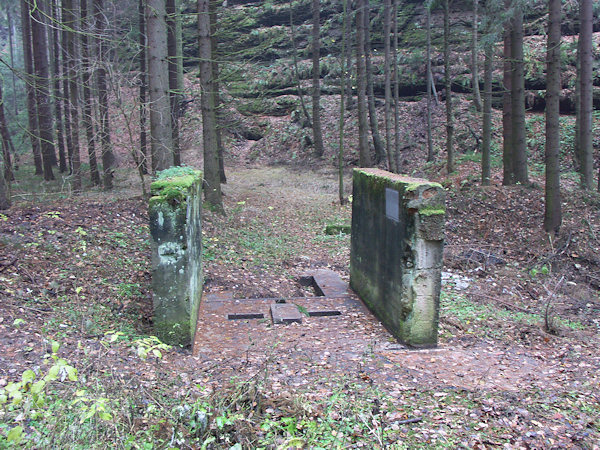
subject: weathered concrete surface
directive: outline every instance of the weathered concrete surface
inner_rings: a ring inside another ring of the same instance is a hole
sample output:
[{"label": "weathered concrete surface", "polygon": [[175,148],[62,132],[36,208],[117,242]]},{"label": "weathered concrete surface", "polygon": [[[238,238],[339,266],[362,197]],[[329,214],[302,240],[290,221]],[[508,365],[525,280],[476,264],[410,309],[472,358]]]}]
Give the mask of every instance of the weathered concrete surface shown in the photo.
[{"label": "weathered concrete surface", "polygon": [[312,286],[315,291],[315,295],[329,297],[341,297],[349,295],[348,290],[348,284],[342,280],[339,274],[329,269],[315,269],[303,274],[300,278],[300,283],[305,286]]},{"label": "weathered concrete surface", "polygon": [[353,198],[351,248],[350,286],[398,340],[413,347],[429,347],[437,345],[439,310],[445,214],[445,194],[441,185],[421,179],[406,177],[375,169],[355,169],[353,176]]},{"label": "weathered concrete surface", "polygon": [[201,259],[202,249],[201,220],[201,198],[202,172],[186,168],[173,168],[159,173],[157,180],[151,184],[152,197],[149,202],[150,229],[152,241],[154,324],[155,334],[164,342],[176,345],[189,345],[194,338],[203,283]]},{"label": "weathered concrete surface", "polygon": [[292,303],[277,303],[275,304],[271,304],[270,309],[273,322],[275,324],[302,323],[302,314],[296,305]]}]

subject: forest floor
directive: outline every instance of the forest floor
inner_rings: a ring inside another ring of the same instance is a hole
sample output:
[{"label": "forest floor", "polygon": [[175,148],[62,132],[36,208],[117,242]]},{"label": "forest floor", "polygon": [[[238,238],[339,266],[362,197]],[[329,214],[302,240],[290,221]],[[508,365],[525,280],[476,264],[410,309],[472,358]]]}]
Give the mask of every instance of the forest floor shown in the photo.
[{"label": "forest floor", "polygon": [[[0,215],[0,389],[20,392],[21,401],[8,394],[9,403],[0,413],[0,448],[4,448],[9,430],[29,447],[122,448],[390,448],[600,448],[600,299],[600,237],[599,196],[580,192],[568,174],[564,180],[563,226],[557,237],[543,233],[543,190],[538,187],[501,187],[497,167],[491,188],[476,183],[477,159],[461,155],[457,171],[448,177],[434,163],[428,175],[447,188],[447,221],[439,348],[412,352],[397,343],[354,296],[335,305],[345,313],[338,317],[309,317],[299,324],[273,326],[264,321],[206,322],[195,349],[165,348],[151,338],[150,252],[145,201],[122,182],[115,193],[92,192],[64,198],[43,192],[25,196],[25,180],[17,188],[16,205]],[[326,224],[349,224],[352,205],[339,206],[336,173],[313,160],[271,166],[281,155],[262,152],[273,160],[255,160],[251,144],[243,140],[228,162],[228,182],[224,187],[225,217],[204,209],[203,228],[205,295],[228,291],[236,299],[303,297],[308,293],[298,280],[307,270],[328,268],[348,280],[349,235],[325,235]],[[40,396],[27,369],[34,370],[36,380],[46,380]],[[70,380],[66,365],[78,369],[78,380]],[[351,191],[349,172],[345,175],[346,197]]]}]

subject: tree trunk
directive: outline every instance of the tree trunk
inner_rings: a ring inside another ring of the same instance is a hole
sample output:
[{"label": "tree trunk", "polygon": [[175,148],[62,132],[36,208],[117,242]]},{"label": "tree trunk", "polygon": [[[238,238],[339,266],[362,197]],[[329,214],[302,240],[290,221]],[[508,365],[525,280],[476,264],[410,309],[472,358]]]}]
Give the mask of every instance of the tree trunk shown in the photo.
[{"label": "tree trunk", "polygon": [[592,0],[580,0],[580,33],[579,37],[580,45],[580,115],[579,132],[580,148],[579,152],[581,159],[581,184],[583,189],[590,190],[593,188],[593,164],[592,117],[593,105],[592,92],[592,71],[593,67],[592,44],[592,23],[593,19]]},{"label": "tree trunk", "polygon": [[431,66],[431,2],[427,2],[425,6],[426,10],[426,36],[427,44],[426,42],[427,78],[427,140],[428,152],[427,161],[434,161],[435,157],[433,148],[432,129],[432,116],[431,112],[432,94],[433,82],[431,74],[432,73]]},{"label": "tree trunk", "polygon": [[398,4],[399,0],[394,0],[393,3],[392,19],[393,35],[392,56],[393,64],[393,86],[394,108],[394,155],[392,159],[394,164],[393,172],[397,173],[401,173],[400,152],[400,129],[399,106],[399,75],[397,59],[397,54],[399,38],[398,21]]},{"label": "tree trunk", "polygon": [[[15,31],[15,27],[13,18],[11,13],[10,6],[6,10],[9,43],[10,63],[12,68],[16,67],[14,54],[15,48],[14,41]],[[15,71],[12,69],[11,73],[13,93],[13,103],[14,113],[16,117],[18,114],[17,90],[16,85],[16,78]]]},{"label": "tree trunk", "polygon": [[222,133],[221,126],[223,122],[222,116],[219,77],[218,53],[217,30],[217,0],[211,0],[209,4],[210,11],[211,43],[213,88],[216,122],[217,122],[216,133],[220,180],[224,185],[227,181],[224,164],[224,148],[222,138]]},{"label": "tree trunk", "polygon": [[391,0],[384,0],[384,78],[385,101],[384,110],[385,138],[385,149],[387,157],[388,170],[393,171],[391,141],[391,106],[392,102],[391,85],[391,47],[390,43],[391,35]]},{"label": "tree trunk", "polygon": [[5,210],[11,207],[10,191],[10,187],[5,177],[5,168],[0,163],[0,210]]},{"label": "tree trunk", "polygon": [[[53,83],[54,108],[55,122],[57,137],[56,135],[59,159],[59,170],[61,174],[67,171],[67,162],[64,142],[63,123],[63,103],[64,99],[61,93],[60,86],[61,75],[60,70],[60,36],[58,27],[52,27],[53,41],[53,68],[54,72]],[[53,18],[56,23],[61,23],[61,19],[59,15],[59,11],[58,0],[52,0],[52,14]]]},{"label": "tree trunk", "polygon": [[581,175],[581,160],[582,158],[580,153],[581,149],[580,133],[581,113],[581,108],[580,104],[581,96],[580,94],[581,88],[580,57],[581,57],[581,39],[578,38],[577,45],[576,70],[575,91],[575,100],[576,116],[574,134],[574,162],[576,171]]},{"label": "tree trunk", "polygon": [[513,169],[514,181],[523,185],[529,185],[527,165],[527,150],[525,124],[525,100],[524,77],[523,33],[523,12],[518,4],[516,5],[511,38],[511,52],[513,65],[512,76],[512,91],[511,95],[512,123]]},{"label": "tree trunk", "polygon": [[560,79],[561,11],[561,0],[549,0],[549,18],[547,48],[546,110],[546,133],[545,156],[546,169],[545,182],[545,211],[544,228],[546,232],[558,232],[562,221],[560,195],[560,173],[559,160],[560,148],[559,101],[561,88]]},{"label": "tree trunk", "polygon": [[471,46],[471,56],[472,78],[472,87],[474,104],[478,112],[481,112],[482,106],[481,96],[479,87],[478,64],[478,4],[479,0],[473,0],[473,26]]},{"label": "tree trunk", "polygon": [[490,161],[491,145],[492,108],[493,52],[494,47],[488,43],[485,47],[484,76],[484,95],[482,133],[482,185],[486,186],[490,185],[491,173]]},{"label": "tree trunk", "polygon": [[142,174],[148,174],[148,164],[147,125],[147,107],[146,88],[148,80],[147,77],[146,62],[147,52],[146,41],[145,12],[144,10],[145,0],[139,0],[138,5],[139,37],[139,63],[140,67],[139,106],[140,130],[140,152],[141,156],[140,161]]},{"label": "tree trunk", "polygon": [[213,58],[212,51],[209,0],[198,0],[198,25],[200,70],[199,70],[201,90],[201,102],[203,134],[204,168],[205,189],[204,187],[206,201],[219,211],[223,213],[222,195],[221,191],[217,142],[217,124],[214,100],[213,70],[212,65]]},{"label": "tree trunk", "polygon": [[446,140],[447,162],[447,172],[450,173],[454,171],[454,152],[453,143],[454,123],[452,105],[451,80],[450,67],[450,62],[449,35],[450,31],[449,14],[449,0],[444,0],[444,56],[446,103],[446,127],[447,135]]},{"label": "tree trunk", "polygon": [[[504,36],[503,67],[503,85],[504,89],[503,96],[503,185],[511,185],[514,183],[513,166],[512,121],[512,70],[511,39],[512,19],[507,19],[505,23]],[[510,8],[510,0],[505,0],[506,9]]]},{"label": "tree trunk", "polygon": [[365,0],[359,0],[356,13],[357,31],[356,56],[357,60],[357,82],[358,114],[359,142],[359,165],[362,167],[371,167],[372,163],[368,141],[368,120],[367,115],[366,84],[366,67],[364,51],[365,47],[365,21],[364,17],[365,11]]},{"label": "tree trunk", "polygon": [[73,174],[73,156],[74,150],[70,111],[71,107],[71,101],[69,97],[70,87],[69,79],[70,79],[68,42],[70,38],[70,33],[69,28],[73,25],[66,22],[70,17],[66,9],[68,5],[67,1],[62,0],[61,5],[61,21],[62,25],[61,38],[61,53],[62,85],[62,94],[61,101],[63,108],[64,125],[66,149],[67,162],[69,174]]},{"label": "tree trunk", "polygon": [[25,71],[25,84],[27,99],[28,123],[28,133],[31,141],[36,175],[43,175],[43,168],[40,146],[39,133],[37,118],[37,110],[35,96],[35,80],[32,45],[30,12],[28,0],[21,0],[22,39]]},{"label": "tree trunk", "polygon": [[[303,92],[301,86],[298,66],[297,57],[297,49],[295,39],[295,28],[293,18],[293,9],[294,8],[290,7],[290,28],[292,48],[293,63],[294,67],[297,96],[299,97],[301,108],[307,124],[309,124],[305,126],[309,126],[312,122],[312,120],[308,112],[304,98]],[[346,2],[344,2],[344,9],[346,6]]]},{"label": "tree trunk", "polygon": [[43,25],[44,18],[39,6],[43,0],[37,0],[38,7],[32,9],[31,31],[33,46],[33,53],[36,81],[36,97],[39,131],[41,146],[44,179],[47,181],[54,179],[52,164],[54,151],[53,134],[52,110],[50,100],[48,54],[48,44],[45,26]]},{"label": "tree trunk", "polygon": [[367,86],[367,102],[369,117],[369,121],[375,153],[375,160],[378,164],[386,158],[384,145],[380,135],[375,105],[375,97],[373,87],[373,79],[371,59],[370,23],[370,11],[369,0],[365,0],[364,4],[365,36],[365,66]]},{"label": "tree trunk", "polygon": [[[345,55],[346,61],[346,68],[348,72],[346,78],[346,105],[347,109],[352,109],[354,101],[352,87],[353,89],[352,76],[353,67],[352,62],[352,43],[350,26],[347,26],[344,35],[344,39],[346,43]],[[352,0],[343,0],[346,10],[344,18],[348,24],[352,24]]]},{"label": "tree trunk", "polygon": [[346,39],[346,31],[348,27],[347,18],[347,2],[343,1],[343,16],[342,47],[340,57],[340,106],[339,129],[338,167],[338,197],[341,206],[345,204],[344,192],[343,169],[344,140],[345,110],[345,97],[346,73],[346,68],[344,63],[345,55],[345,49],[347,44]]},{"label": "tree trunk", "polygon": [[316,157],[320,157],[324,154],[320,109],[320,23],[320,0],[312,0],[312,65],[313,85],[312,89],[313,131],[314,152]]},{"label": "tree trunk", "polygon": [[82,189],[80,161],[79,126],[79,114],[78,110],[79,100],[79,79],[76,64],[78,60],[78,47],[77,43],[78,29],[78,22],[77,13],[74,8],[73,0],[63,0],[63,21],[67,28],[74,31],[67,31],[67,40],[63,39],[63,45],[66,43],[68,57],[67,61],[68,65],[68,89],[70,124],[72,148],[71,161],[71,165],[73,180],[73,189],[77,192]]},{"label": "tree trunk", "polygon": [[100,185],[100,178],[97,164],[94,133],[93,118],[92,112],[93,108],[91,90],[92,80],[90,58],[90,49],[88,37],[91,33],[90,26],[90,20],[88,10],[87,0],[80,0],[81,22],[81,36],[82,68],[83,73],[82,78],[83,109],[82,120],[83,125],[86,131],[87,145],[91,180],[94,185]]},{"label": "tree trunk", "polygon": [[173,148],[173,163],[177,166],[181,165],[181,159],[179,137],[179,123],[181,96],[182,87],[178,82],[178,64],[177,39],[176,35],[177,29],[177,23],[180,19],[179,13],[176,9],[176,4],[175,0],[166,0],[167,34],[168,68],[170,111]]},{"label": "tree trunk", "polygon": [[110,127],[106,73],[106,65],[108,58],[106,47],[106,16],[104,8],[103,0],[94,0],[94,13],[96,17],[96,34],[98,38],[98,63],[96,72],[96,76],[99,95],[98,96],[98,101],[100,120],[99,136],[102,149],[101,154],[103,169],[103,185],[105,190],[109,190],[113,188],[115,157],[112,148],[110,136]]},{"label": "tree trunk", "polygon": [[2,82],[0,79],[0,136],[2,144],[4,167],[4,173],[5,181],[9,183],[14,180],[10,151],[14,151],[8,129],[4,111],[4,98],[2,88]]},{"label": "tree trunk", "polygon": [[173,165],[173,149],[168,74],[167,53],[167,38],[166,13],[164,0],[146,0],[146,11],[148,62],[148,73],[150,97],[150,118],[152,161],[153,171],[163,170]]}]

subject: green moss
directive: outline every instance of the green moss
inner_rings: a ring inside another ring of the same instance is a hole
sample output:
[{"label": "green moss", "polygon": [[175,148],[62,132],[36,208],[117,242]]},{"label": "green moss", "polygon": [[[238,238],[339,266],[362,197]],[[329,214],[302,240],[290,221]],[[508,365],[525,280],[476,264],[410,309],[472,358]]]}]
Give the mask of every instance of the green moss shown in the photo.
[{"label": "green moss", "polygon": [[433,182],[426,181],[422,182],[409,182],[406,186],[405,191],[408,192],[412,192],[416,190],[420,187],[422,186],[435,187],[443,188],[441,184],[436,182]]},{"label": "green moss", "polygon": [[149,202],[149,207],[154,207],[159,203],[166,202],[172,205],[177,204],[183,204],[188,194],[189,189],[196,183],[202,181],[202,171],[183,166],[184,167],[173,167],[157,173],[157,179],[151,183],[151,192],[153,196]]},{"label": "green moss", "polygon": [[329,224],[331,225],[326,225],[325,230],[325,234],[328,235],[349,234],[351,234],[351,227],[350,225],[340,224]]},{"label": "green moss", "polygon": [[445,208],[443,208],[423,207],[425,208],[423,208],[419,210],[419,214],[423,216],[443,215],[447,214]]},{"label": "green moss", "polygon": [[180,322],[155,322],[154,329],[156,336],[163,342],[172,345],[189,346],[191,342],[190,324],[186,321]]}]

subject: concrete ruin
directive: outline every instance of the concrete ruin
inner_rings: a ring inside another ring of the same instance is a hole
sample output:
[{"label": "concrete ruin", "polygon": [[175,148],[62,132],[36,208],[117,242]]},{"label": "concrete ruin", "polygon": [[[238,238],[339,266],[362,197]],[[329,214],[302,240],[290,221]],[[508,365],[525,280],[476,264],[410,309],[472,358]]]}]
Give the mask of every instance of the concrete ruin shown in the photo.
[{"label": "concrete ruin", "polygon": [[174,167],[158,173],[157,179],[151,184],[151,196],[149,203],[150,230],[152,238],[152,262],[153,272],[152,283],[154,310],[154,328],[156,336],[167,344],[187,346],[192,343],[196,328],[203,283],[201,257],[202,251],[201,216],[202,200],[201,196],[202,182],[202,172],[184,167]]},{"label": "concrete ruin", "polygon": [[437,345],[445,213],[445,192],[441,185],[426,180],[402,176],[377,169],[355,169],[353,175],[353,200],[352,213],[350,285],[378,318],[399,341],[413,347],[431,347]]}]

